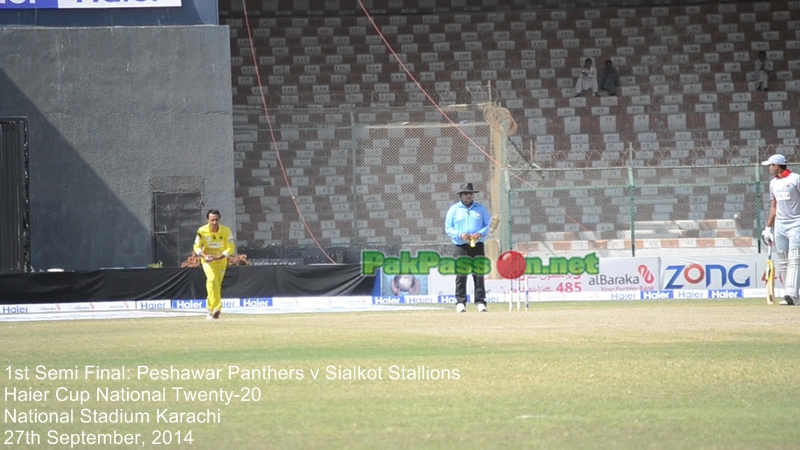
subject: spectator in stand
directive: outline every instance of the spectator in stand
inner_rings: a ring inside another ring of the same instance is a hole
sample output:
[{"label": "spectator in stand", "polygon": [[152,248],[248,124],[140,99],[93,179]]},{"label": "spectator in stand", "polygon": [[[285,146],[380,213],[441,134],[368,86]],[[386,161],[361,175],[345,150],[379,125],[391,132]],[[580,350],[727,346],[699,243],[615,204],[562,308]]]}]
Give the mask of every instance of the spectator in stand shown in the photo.
[{"label": "spectator in stand", "polygon": [[606,60],[605,65],[601,73],[599,85],[600,89],[607,91],[609,96],[616,96],[616,87],[619,86],[619,72],[611,60]]},{"label": "spectator in stand", "polygon": [[[598,88],[597,71],[592,62],[592,58],[585,58],[584,65],[581,69],[581,74],[577,79],[575,88],[577,96],[582,94],[598,96]],[[591,90],[591,94],[587,93]]]},{"label": "spectator in stand", "polygon": [[760,92],[764,92],[768,91],[768,85],[769,77],[773,71],[773,63],[767,60],[766,51],[760,51],[758,55],[759,57],[755,64],[756,71],[755,76],[757,85],[756,90]]}]

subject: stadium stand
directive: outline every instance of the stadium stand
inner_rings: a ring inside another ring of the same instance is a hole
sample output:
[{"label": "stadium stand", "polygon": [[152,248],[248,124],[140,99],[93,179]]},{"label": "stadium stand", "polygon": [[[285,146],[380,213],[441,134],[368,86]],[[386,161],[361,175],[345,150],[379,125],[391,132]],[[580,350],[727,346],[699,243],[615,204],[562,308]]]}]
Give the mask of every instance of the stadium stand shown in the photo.
[{"label": "stadium stand", "polygon": [[[796,157],[800,83],[795,74],[800,65],[800,1],[743,2],[672,2],[665,6],[653,6],[648,2],[625,1],[622,7],[597,7],[590,1],[508,2],[504,10],[490,1],[468,9],[448,0],[435,0],[401,11],[374,9],[369,12],[398,57],[434,100],[443,106],[496,101],[509,110],[520,127],[515,140],[520,148],[534,147],[530,160],[542,169],[591,169],[629,164],[635,167],[711,166],[722,164],[753,164],[772,150]],[[224,21],[231,29],[239,239],[247,248],[313,244],[307,229],[317,230],[322,245],[411,243],[441,241],[439,215],[450,197],[436,197],[461,181],[488,182],[488,168],[459,170],[453,160],[434,165],[438,179],[433,184],[411,164],[401,164],[383,151],[361,161],[355,151],[358,130],[370,125],[439,120],[423,108],[430,105],[359,8],[329,13],[346,2],[304,2],[305,10],[290,1],[274,0],[248,11],[257,63],[253,58],[241,6],[221,4]],[[754,220],[737,220],[746,210],[756,208],[754,191],[745,196],[738,188],[712,194],[707,186],[670,194],[671,204],[641,205],[636,217],[644,223],[663,223],[637,235],[659,240],[663,246],[707,246],[712,238],[723,247],[754,247]],[[622,75],[617,97],[575,98],[574,83],[582,58],[611,59]],[[602,213],[578,213],[574,239],[631,239],[621,212],[602,208]],[[558,193],[543,225],[532,219],[528,228],[517,222],[514,241],[551,241],[571,225],[560,208],[584,208]],[[768,92],[755,92],[753,63],[763,49],[776,67]],[[262,106],[262,91],[273,120],[275,135],[294,194],[285,187]],[[399,216],[387,198],[409,193],[402,201],[421,205],[419,217]],[[535,216],[536,203],[529,199],[512,207],[515,218]],[[403,154],[405,136],[388,142]],[[293,194],[308,224],[304,226],[290,198]],[[472,114],[454,120],[481,120]],[[408,181],[386,184],[394,176]],[[433,140],[445,136],[440,128]],[[719,179],[732,176],[723,170]]]}]

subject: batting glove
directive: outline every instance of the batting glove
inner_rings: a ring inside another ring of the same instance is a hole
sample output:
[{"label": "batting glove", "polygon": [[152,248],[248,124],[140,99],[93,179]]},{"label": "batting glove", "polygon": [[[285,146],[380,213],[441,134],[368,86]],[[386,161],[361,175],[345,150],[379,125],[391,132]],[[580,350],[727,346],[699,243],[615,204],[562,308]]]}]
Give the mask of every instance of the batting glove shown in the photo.
[{"label": "batting glove", "polygon": [[772,245],[773,243],[773,232],[772,227],[766,227],[763,231],[761,237],[762,237],[762,241],[767,245]]}]

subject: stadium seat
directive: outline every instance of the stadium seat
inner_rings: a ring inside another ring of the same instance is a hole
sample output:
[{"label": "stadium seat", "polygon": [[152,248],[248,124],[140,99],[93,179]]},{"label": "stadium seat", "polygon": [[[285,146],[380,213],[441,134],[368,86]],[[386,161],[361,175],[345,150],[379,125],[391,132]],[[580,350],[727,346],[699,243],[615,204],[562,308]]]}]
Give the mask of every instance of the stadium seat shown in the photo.
[{"label": "stadium seat", "polygon": [[[531,158],[544,167],[601,167],[623,162],[630,145],[640,154],[632,163],[644,165],[719,162],[725,158],[751,161],[761,156],[754,147],[778,146],[795,153],[799,82],[793,74],[800,66],[800,6],[792,1],[662,6],[631,2],[624,8],[572,8],[550,2],[555,9],[444,12],[431,10],[421,14],[388,13],[374,17],[402,60],[438,102],[451,105],[487,100],[491,97],[510,109],[520,128],[521,142],[537,141],[537,153]],[[350,118],[340,112],[316,115],[304,109],[345,105],[373,108],[353,115],[358,125],[410,121],[427,99],[389,53],[367,19],[358,15],[303,16],[283,1],[265,4],[285,13],[251,20],[267,102],[273,108],[297,111],[286,115],[286,123],[304,128],[320,123],[342,127],[310,136],[298,128],[279,129],[280,137],[292,145],[290,152],[306,151],[293,146],[305,140],[324,142],[325,148],[352,148],[347,135]],[[224,19],[231,28],[233,94],[237,109],[262,106],[243,20],[232,11]],[[580,58],[612,59],[623,77],[616,97],[574,98],[575,73]],[[777,69],[768,94],[755,92],[750,73],[758,50],[766,50]],[[375,242],[424,240],[434,227],[415,218],[415,223],[398,223],[399,236],[368,235]],[[245,127],[265,123],[259,115],[240,111],[234,117],[236,143],[261,145],[269,139],[259,134],[256,141]],[[345,174],[333,163],[340,158],[302,158],[295,153],[294,162],[326,167],[335,172],[298,175],[301,184],[307,176],[309,186]],[[724,198],[706,194],[719,208],[692,212],[709,220],[735,212],[736,197]],[[444,184],[413,177],[413,184],[437,192],[475,172],[468,170],[446,175]],[[252,158],[264,151],[237,151],[237,179],[254,176]],[[255,225],[264,219],[263,214],[242,223],[245,232],[280,237],[280,232]],[[337,184],[332,194],[307,193],[322,204],[341,200]],[[368,178],[356,187],[369,192],[384,183]],[[329,230],[332,220],[318,210],[315,225]],[[343,230],[325,234],[330,242],[352,236]],[[256,207],[247,191],[237,190],[237,196],[247,195],[247,210]],[[666,206],[659,206],[658,217],[675,216]],[[468,86],[468,81],[484,85],[492,81],[492,90]],[[741,148],[727,154],[716,152],[726,146]],[[378,165],[366,165],[371,169],[388,166],[382,159]],[[322,54],[325,46],[332,46],[336,52]],[[403,113],[383,109],[404,106]],[[309,238],[297,232],[297,243]],[[392,185],[405,186],[404,182],[392,179]],[[427,118],[438,121],[438,113]]]}]

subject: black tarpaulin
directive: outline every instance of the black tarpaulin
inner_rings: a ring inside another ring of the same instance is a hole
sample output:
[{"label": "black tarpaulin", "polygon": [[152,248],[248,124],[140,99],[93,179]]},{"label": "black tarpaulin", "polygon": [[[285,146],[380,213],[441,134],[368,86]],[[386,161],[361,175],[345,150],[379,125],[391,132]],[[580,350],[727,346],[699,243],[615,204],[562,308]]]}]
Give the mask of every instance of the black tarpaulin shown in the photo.
[{"label": "black tarpaulin", "polygon": [[[206,297],[205,276],[201,268],[144,268],[65,272],[49,272],[14,274],[0,274],[0,304],[93,301],[201,299]],[[372,295],[375,277],[361,275],[361,264],[339,264],[335,265],[296,266],[236,266],[228,268],[223,283],[223,298],[251,298],[317,296]]]}]

